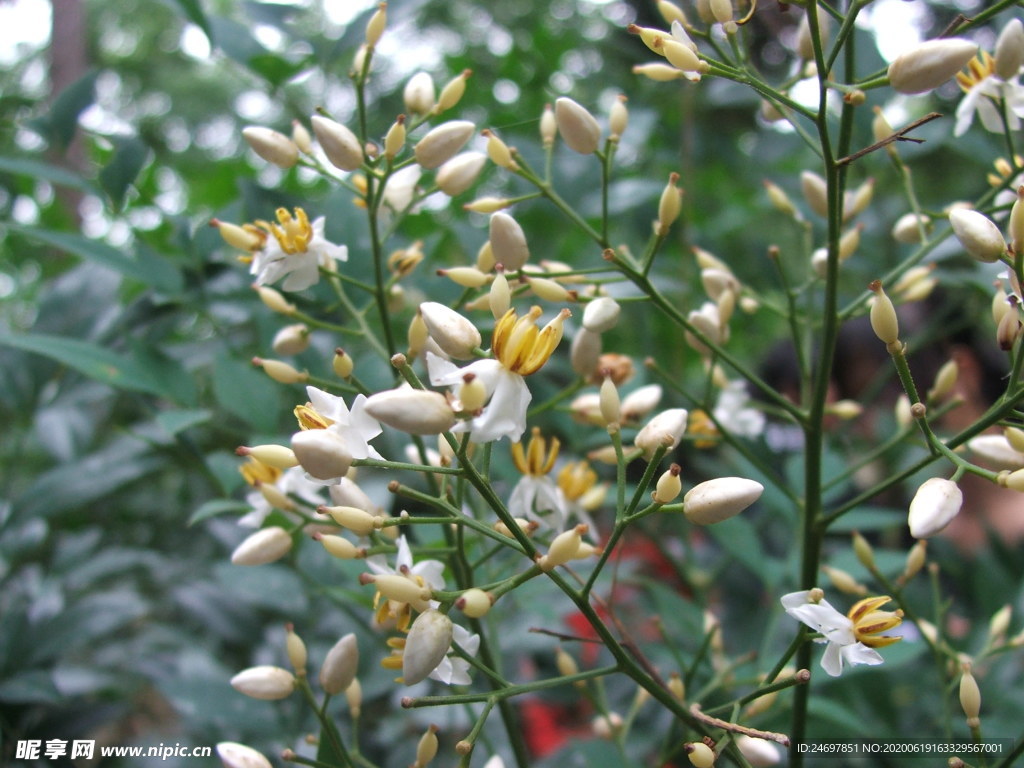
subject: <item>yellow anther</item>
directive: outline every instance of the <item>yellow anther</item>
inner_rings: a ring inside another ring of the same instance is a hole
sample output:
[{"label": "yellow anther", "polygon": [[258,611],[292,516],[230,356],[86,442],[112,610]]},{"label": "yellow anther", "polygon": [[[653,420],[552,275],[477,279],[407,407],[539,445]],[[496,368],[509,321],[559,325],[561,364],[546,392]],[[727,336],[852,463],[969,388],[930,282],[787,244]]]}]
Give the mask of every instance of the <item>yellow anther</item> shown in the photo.
[{"label": "yellow anther", "polygon": [[238,468],[247,484],[255,487],[262,484],[274,485],[283,473],[281,469],[275,468],[261,462],[254,458],[249,457],[248,461]]},{"label": "yellow anther", "polygon": [[283,251],[288,254],[306,253],[313,234],[312,227],[304,210],[298,206],[294,210],[294,217],[283,207],[276,210],[277,223],[268,222],[263,220],[257,220],[254,224],[274,236]]},{"label": "yellow anther", "polygon": [[513,309],[508,310],[495,327],[492,338],[492,352],[507,370],[525,376],[537,372],[547,361],[562,338],[564,320],[571,315],[568,309],[564,309],[542,329],[538,329],[536,321],[542,313],[540,307],[535,306],[524,317],[519,317]]},{"label": "yellow anther", "polygon": [[898,626],[902,621],[903,611],[882,611],[878,609],[892,599],[887,596],[878,596],[863,599],[854,604],[846,616],[852,621],[855,636],[858,641],[871,648],[878,648],[887,646],[897,642],[903,638],[897,636],[888,636],[879,634]]},{"label": "yellow anther", "polygon": [[586,460],[567,463],[559,472],[557,478],[557,484],[569,501],[575,501],[580,499],[592,489],[597,482],[597,474],[590,466]]},{"label": "yellow anther", "polygon": [[560,441],[552,436],[549,450],[547,440],[542,436],[539,428],[533,427],[531,439],[525,452],[521,442],[514,443],[511,448],[514,464],[521,474],[539,478],[549,473],[553,467],[559,453]]},{"label": "yellow anther", "polygon": [[300,405],[295,407],[293,412],[297,420],[301,430],[320,429],[325,429],[333,424],[333,420],[329,419],[318,412],[312,405],[307,403],[306,405]]}]

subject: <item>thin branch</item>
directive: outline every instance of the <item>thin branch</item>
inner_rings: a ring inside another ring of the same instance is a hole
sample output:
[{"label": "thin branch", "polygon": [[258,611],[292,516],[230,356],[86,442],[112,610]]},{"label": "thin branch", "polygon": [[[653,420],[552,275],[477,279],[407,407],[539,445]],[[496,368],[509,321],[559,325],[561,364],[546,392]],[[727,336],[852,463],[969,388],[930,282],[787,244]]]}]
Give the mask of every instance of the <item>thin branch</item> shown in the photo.
[{"label": "thin branch", "polygon": [[935,119],[942,117],[941,113],[932,112],[900,129],[889,136],[865,148],[837,160],[835,165],[840,166],[847,165],[864,156],[895,142],[906,141],[917,143],[922,143],[924,139],[909,137],[905,135],[911,131]]}]

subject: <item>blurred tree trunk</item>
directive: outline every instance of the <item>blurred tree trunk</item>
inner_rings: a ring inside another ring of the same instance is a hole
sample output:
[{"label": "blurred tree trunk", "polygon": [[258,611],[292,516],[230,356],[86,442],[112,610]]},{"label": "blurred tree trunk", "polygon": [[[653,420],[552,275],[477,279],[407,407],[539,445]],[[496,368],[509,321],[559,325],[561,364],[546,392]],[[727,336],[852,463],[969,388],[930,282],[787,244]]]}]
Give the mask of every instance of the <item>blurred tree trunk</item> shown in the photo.
[{"label": "blurred tree trunk", "polygon": [[[85,9],[83,0],[51,0],[51,40],[48,54],[50,93],[51,102],[69,85],[82,76],[88,68]],[[52,161],[78,173],[84,172],[87,164],[81,136],[77,134],[62,156],[54,153]],[[79,204],[83,196],[81,191],[58,185],[55,192],[75,224],[80,224]]]}]

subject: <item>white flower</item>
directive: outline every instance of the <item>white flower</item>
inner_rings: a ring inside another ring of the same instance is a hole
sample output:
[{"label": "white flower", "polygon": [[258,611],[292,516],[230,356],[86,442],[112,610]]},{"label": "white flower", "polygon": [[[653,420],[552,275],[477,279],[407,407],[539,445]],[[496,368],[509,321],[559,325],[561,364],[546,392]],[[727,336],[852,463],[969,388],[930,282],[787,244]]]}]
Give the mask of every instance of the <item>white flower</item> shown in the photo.
[{"label": "white flower", "polygon": [[[286,470],[273,484],[279,492],[285,496],[295,495],[300,498],[314,508],[324,503],[321,493],[323,486],[308,479],[301,467],[296,466]],[[246,495],[246,503],[252,507],[251,511],[238,520],[238,526],[253,528],[259,528],[274,508],[262,493],[257,490]]]},{"label": "white flower", "polygon": [[[454,650],[450,650],[433,671],[428,674],[430,678],[449,685],[468,685],[472,681],[469,674],[470,662],[456,654]],[[479,651],[480,637],[470,632],[457,624],[453,624],[453,643],[458,645],[466,654],[473,656]]]},{"label": "white flower", "polygon": [[411,204],[414,198],[416,187],[422,174],[422,168],[417,165],[411,165],[396,172],[388,178],[383,195],[383,201],[393,212],[400,213],[406,210]]},{"label": "white flower", "polygon": [[821,594],[821,590],[805,590],[784,595],[780,600],[786,612],[824,636],[816,641],[828,643],[821,662],[822,668],[831,676],[841,675],[844,662],[854,665],[860,664],[875,665],[883,663],[883,657],[866,642],[879,647],[898,641],[898,637],[878,636],[878,633],[899,625],[903,612],[887,612],[876,610],[882,605],[889,601],[889,597],[873,597],[862,600],[855,604],[848,615],[843,615],[822,597],[813,602]]},{"label": "white flower", "polygon": [[342,397],[329,394],[313,386],[307,386],[307,395],[312,406],[317,412],[331,422],[326,428],[337,432],[343,436],[353,459],[362,459],[369,458],[381,460],[384,458],[368,442],[383,432],[378,422],[365,413],[366,397],[361,394],[356,396],[352,402],[351,411],[346,405]]},{"label": "white flower", "polygon": [[[382,555],[375,555],[366,559],[366,564],[373,573],[382,575],[393,574],[400,574],[412,577],[420,577],[426,586],[433,590],[443,590],[445,583],[443,578],[444,562],[432,559],[422,560],[418,563],[414,563],[412,553],[405,536],[401,535],[397,541],[397,551],[394,568],[388,566],[386,557]],[[432,603],[435,607],[438,603]]]},{"label": "white flower", "polygon": [[712,412],[715,419],[722,429],[732,435],[738,437],[755,438],[763,433],[765,425],[765,416],[761,411],[746,406],[750,399],[745,384],[742,380],[735,380],[729,382],[722,390]]},{"label": "white flower", "polygon": [[958,137],[966,133],[972,123],[976,112],[985,129],[993,133],[1004,133],[1004,126],[1000,111],[1004,101],[1006,108],[1006,123],[1011,131],[1017,131],[1020,126],[1020,117],[1024,116],[1024,88],[1016,80],[1004,81],[992,72],[971,83],[967,88],[963,98],[956,109],[956,120],[954,135]]},{"label": "white flower", "polygon": [[319,268],[333,269],[335,261],[348,261],[348,252],[346,246],[329,243],[324,236],[325,217],[318,217],[311,225],[304,210],[296,207],[294,219],[284,207],[276,211],[277,223],[257,221],[257,225],[274,238],[267,238],[264,248],[254,253],[250,271],[255,277],[256,285],[270,285],[285,277],[282,288],[287,291],[300,291],[319,282]]}]

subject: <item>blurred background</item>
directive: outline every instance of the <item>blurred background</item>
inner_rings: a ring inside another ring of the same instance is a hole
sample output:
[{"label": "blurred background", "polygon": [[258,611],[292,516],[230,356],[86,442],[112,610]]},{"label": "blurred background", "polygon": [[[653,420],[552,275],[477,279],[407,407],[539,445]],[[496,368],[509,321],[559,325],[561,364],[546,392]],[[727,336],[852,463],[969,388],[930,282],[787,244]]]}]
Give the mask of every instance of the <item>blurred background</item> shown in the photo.
[{"label": "blurred background", "polygon": [[[328,214],[328,237],[349,244],[351,274],[368,277],[366,219],[345,194],[306,171],[283,172],[257,159],[241,141],[241,127],[262,124],[284,131],[322,106],[344,123],[355,115],[355,98],[347,74],[373,3],[208,0],[0,0],[0,728],[0,763],[10,764],[17,739],[89,738],[101,745],[240,741],[279,753],[281,735],[302,731],[299,707],[253,701],[235,693],[226,681],[243,666],[281,662],[283,625],[292,620],[321,653],[345,624],[344,610],[312,566],[232,568],[227,557],[245,534],[234,522],[247,507],[233,446],[283,439],[298,392],[273,384],[248,361],[265,353],[279,325],[249,290],[250,278],[207,223],[212,216],[238,222],[270,217],[275,207],[302,204],[312,216]],[[603,116],[620,93],[629,96],[630,119],[611,192],[614,240],[644,242],[669,170],[682,174],[684,218],[656,276],[688,306],[700,303],[699,271],[688,250],[697,244],[726,259],[740,280],[770,284],[769,243],[799,264],[806,234],[775,212],[762,189],[767,176],[799,201],[799,172],[816,166],[806,146],[794,132],[763,122],[753,94],[727,82],[706,81],[699,87],[643,81],[629,70],[652,58],[625,25],[662,26],[648,1],[390,0],[388,30],[377,52],[370,97],[379,136],[402,109],[401,89],[412,74],[423,69],[440,85],[466,68],[474,72],[457,116],[496,130],[528,158],[540,158],[538,121],[545,104],[566,94]],[[902,147],[927,210],[983,193],[1000,138],[977,130],[955,141],[950,117],[920,129],[924,144]],[[489,168],[476,190],[450,207],[429,202],[403,229],[404,243],[420,237],[433,267],[472,263],[487,220],[455,213],[472,196],[518,194],[525,190]],[[844,288],[847,301],[907,252],[887,234],[907,206],[886,162],[851,168],[853,186],[878,175],[863,242]],[[889,47],[931,34],[982,4],[879,1],[871,7],[870,21],[899,39],[861,35],[857,55],[882,67]],[[798,17],[794,9],[768,3],[748,29],[759,66],[773,79],[788,76]],[[948,247],[930,255],[962,318],[986,312],[992,277]],[[573,263],[598,256],[579,234],[551,223],[551,209],[536,204],[516,211],[538,257]],[[956,577],[981,616],[996,610],[996,594],[1017,594],[1021,566],[997,543],[985,554],[987,590],[966,566]],[[599,212],[597,165],[557,152],[555,179],[565,199],[589,216]],[[675,377],[699,376],[700,364],[671,332],[640,319],[645,347]],[[763,315],[737,318],[730,347],[740,357],[762,362],[785,323]],[[949,83],[935,97],[886,104],[891,124],[903,125],[933,107],[950,115],[960,92]],[[764,551],[728,554],[740,567],[716,573],[740,589]],[[339,340],[323,338],[297,360],[300,367],[321,367]],[[778,531],[765,533],[762,546],[782,569],[788,544]],[[856,127],[866,146],[877,95],[871,92]],[[612,342],[630,352],[629,323]],[[693,451],[687,460],[697,468],[716,459]],[[382,384],[389,371],[366,371],[367,383]],[[385,718],[387,674],[376,677]],[[885,401],[882,375],[867,391]],[[556,414],[551,423],[567,431],[568,415]],[[414,280],[406,286],[410,307],[417,299]]]}]

